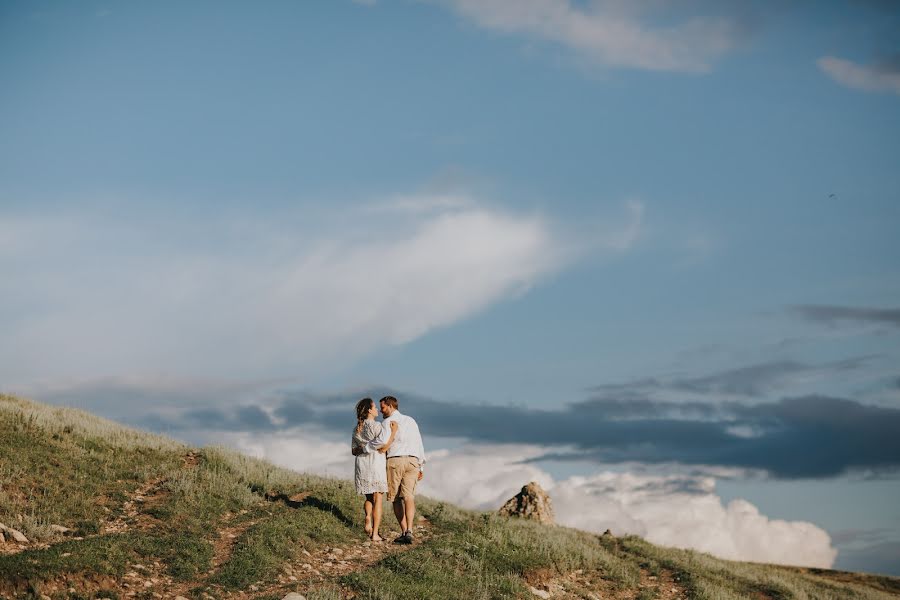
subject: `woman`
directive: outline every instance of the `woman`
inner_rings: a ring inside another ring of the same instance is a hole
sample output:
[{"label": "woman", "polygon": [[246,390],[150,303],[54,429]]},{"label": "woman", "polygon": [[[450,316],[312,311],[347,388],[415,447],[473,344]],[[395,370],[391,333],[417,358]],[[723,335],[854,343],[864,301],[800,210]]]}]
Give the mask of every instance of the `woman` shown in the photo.
[{"label": "woman", "polygon": [[391,436],[382,447],[377,442],[383,433],[382,424],[375,420],[378,413],[375,403],[371,398],[364,398],[356,404],[357,423],[352,439],[352,451],[355,456],[355,485],[357,493],[366,496],[364,504],[365,518],[365,531],[374,542],[382,541],[379,531],[382,515],[382,494],[387,491],[386,462],[384,450],[393,443],[397,428],[392,427]]}]

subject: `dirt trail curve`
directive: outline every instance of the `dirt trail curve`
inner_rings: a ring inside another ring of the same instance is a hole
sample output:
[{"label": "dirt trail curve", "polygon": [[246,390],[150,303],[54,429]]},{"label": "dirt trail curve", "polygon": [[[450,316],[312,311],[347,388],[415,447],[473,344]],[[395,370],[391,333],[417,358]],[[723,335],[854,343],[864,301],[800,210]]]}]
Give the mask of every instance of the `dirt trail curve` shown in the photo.
[{"label": "dirt trail curve", "polygon": [[[164,501],[169,492],[165,487],[170,479],[163,477],[159,477],[150,480],[140,486],[122,506],[122,513],[112,520],[102,524],[100,528],[100,534],[120,533],[134,529],[144,530],[160,526],[161,522],[149,515],[148,509]],[[193,469],[199,466],[201,458],[199,453],[191,451],[182,456],[183,469]]]},{"label": "dirt trail curve", "polygon": [[[259,581],[244,590],[230,591],[215,590],[214,598],[244,599],[305,591],[327,585],[335,585],[338,577],[367,568],[389,555],[410,550],[431,537],[430,524],[420,516],[420,525],[416,526],[415,544],[409,545],[395,544],[391,541],[396,534],[386,534],[384,542],[356,541],[345,544],[328,546],[312,551],[300,549],[296,557],[282,565],[277,576],[268,581]],[[165,572],[165,566],[158,562],[148,562],[148,564],[134,564],[122,579],[123,596],[127,598],[149,594],[157,598],[171,598],[190,595],[200,582],[177,582]],[[120,532],[135,528],[146,529],[160,524],[142,512],[166,495],[166,479],[154,479],[141,486],[123,506],[125,513],[104,526],[103,532]],[[210,573],[217,571],[233,554],[237,541],[246,530],[255,525],[258,521],[245,521],[233,526],[228,526],[228,521],[238,515],[226,515],[225,521],[217,531]],[[281,502],[293,507],[301,506],[309,494],[301,493],[288,497],[281,494],[266,493],[266,501]],[[195,468],[199,463],[199,455],[191,451],[183,457],[185,468]],[[341,589],[341,597],[354,598],[351,590]]]},{"label": "dirt trail curve", "polygon": [[[411,550],[431,537],[431,528],[426,520],[415,528],[415,542],[411,545],[394,544],[391,540],[394,536],[390,534],[383,542],[360,541],[323,547],[313,551],[301,549],[293,559],[283,564],[277,575],[266,581],[259,581],[243,590],[231,591],[217,591],[209,598],[242,600],[260,597],[283,596],[291,592],[307,593],[311,589],[328,586],[340,589],[342,598],[356,598],[352,591],[341,586],[336,580],[341,576],[364,570],[389,555]],[[216,554],[213,560],[213,565],[222,565],[231,554],[239,532],[227,528],[219,532],[220,543],[216,543]],[[181,595],[187,597],[190,590],[196,588],[196,584],[177,584],[168,577],[161,577],[158,581],[163,599]],[[125,597],[137,595],[127,591]],[[246,523],[241,525],[242,530],[251,524]]]},{"label": "dirt trail curve", "polygon": [[[299,549],[295,557],[281,566],[277,575],[249,586],[246,590],[227,591],[216,588],[203,598],[249,599],[262,596],[285,595],[292,591],[303,593],[321,587],[340,587],[337,580],[340,576],[365,569],[389,555],[410,550],[431,537],[430,524],[420,517],[421,524],[416,527],[414,545],[393,544],[391,540],[397,533],[386,533],[384,542],[358,541],[324,547],[314,550]],[[84,591],[117,590],[122,598],[173,598],[177,596],[192,597],[192,591],[203,586],[207,574],[215,572],[229,560],[241,535],[259,521],[252,520],[229,524],[232,519],[248,512],[244,509],[238,513],[226,514],[213,539],[214,553],[208,573],[191,582],[177,582],[167,572],[167,565],[155,560],[130,563],[121,578],[80,574],[70,574],[45,582],[41,587],[43,593],[60,593],[78,588]],[[165,528],[166,524],[147,513],[149,508],[164,501],[169,492],[166,486],[169,480],[159,476],[140,485],[122,505],[121,512],[101,523],[97,534],[88,537]],[[302,505],[308,495],[303,493],[288,497],[277,494],[266,494],[266,500],[296,506]],[[69,537],[51,542],[24,544],[6,551],[11,552],[49,547],[62,541],[83,538]],[[184,469],[197,468],[201,457],[193,451],[182,456]],[[355,597],[349,589],[341,588],[341,596],[348,599]]]}]

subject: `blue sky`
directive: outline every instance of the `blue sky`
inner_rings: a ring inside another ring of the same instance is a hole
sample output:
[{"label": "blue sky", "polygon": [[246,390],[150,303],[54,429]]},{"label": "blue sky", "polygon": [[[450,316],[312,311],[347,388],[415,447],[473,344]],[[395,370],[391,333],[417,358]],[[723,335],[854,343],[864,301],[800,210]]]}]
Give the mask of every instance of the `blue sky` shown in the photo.
[{"label": "blue sky", "polygon": [[[746,501],[768,521],[761,530],[786,548],[810,548],[808,562],[900,574],[899,449],[888,440],[900,413],[900,12],[890,2],[753,3],[514,1],[247,3],[7,2],[0,7],[0,266],[6,283],[0,304],[1,387],[48,401],[74,405],[201,442],[218,436],[215,423],[236,445],[299,468],[341,430],[330,414],[297,422],[289,408],[299,396],[343,411],[360,393],[388,390],[418,406],[440,455],[431,491],[481,509],[524,482],[515,477],[543,477],[565,506],[595,501],[601,519],[573,513],[569,524],[589,528],[608,524],[646,535],[652,542],[683,544],[746,560],[781,560],[778,555],[733,548],[733,532],[709,528],[707,539],[718,541],[653,538],[661,504]],[[590,433],[536,441],[534,433],[504,428],[504,416],[455,430],[439,423],[442,413],[487,419],[477,406],[504,407],[524,428],[586,409],[621,447],[604,446]],[[686,438],[646,441],[658,427],[719,423],[696,453]],[[800,447],[827,454],[794,465],[779,459],[775,431],[792,431]],[[479,494],[460,495],[453,465],[479,460],[486,465]],[[296,438],[297,427],[322,441],[315,450],[263,441]],[[653,499],[636,495],[633,478],[644,477],[659,487]],[[828,536],[813,539],[796,522],[809,521]],[[827,453],[820,436],[831,435],[840,451]]]}]

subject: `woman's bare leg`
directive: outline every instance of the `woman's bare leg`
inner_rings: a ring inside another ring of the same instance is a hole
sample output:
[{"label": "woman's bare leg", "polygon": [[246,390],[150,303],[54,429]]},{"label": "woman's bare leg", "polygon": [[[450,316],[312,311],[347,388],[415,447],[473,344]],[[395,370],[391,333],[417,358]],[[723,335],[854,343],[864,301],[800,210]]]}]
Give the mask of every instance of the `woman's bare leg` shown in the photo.
[{"label": "woman's bare leg", "polygon": [[364,503],[365,521],[365,530],[368,535],[371,535],[373,525],[372,525],[373,501],[373,494],[366,494],[366,499]]},{"label": "woman's bare leg", "polygon": [[383,510],[382,493],[378,492],[372,493],[373,501],[373,525],[371,537],[373,541],[381,541],[382,539],[379,534],[379,530],[382,517]]}]

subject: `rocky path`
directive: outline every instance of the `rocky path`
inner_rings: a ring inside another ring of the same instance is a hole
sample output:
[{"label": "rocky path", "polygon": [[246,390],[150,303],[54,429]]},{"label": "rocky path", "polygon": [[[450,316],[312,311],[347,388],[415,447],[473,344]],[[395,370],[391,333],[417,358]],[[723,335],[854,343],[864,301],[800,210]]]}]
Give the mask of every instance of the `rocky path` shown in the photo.
[{"label": "rocky path", "polygon": [[423,543],[431,537],[431,529],[425,520],[423,524],[416,527],[414,544],[410,545],[393,544],[391,540],[398,534],[387,534],[385,541],[376,543],[368,541],[326,547],[314,552],[302,551],[296,559],[284,565],[275,582],[258,590],[258,594],[237,597],[253,597],[257,595],[270,595],[310,589],[326,586],[330,583],[337,586],[343,598],[355,598],[353,592],[336,584],[339,577],[355,572],[362,571],[390,555],[408,551]]},{"label": "rocky path", "polygon": [[636,588],[622,590],[615,587],[612,581],[604,579],[601,572],[580,570],[581,569],[563,575],[542,580],[531,579],[529,587],[533,598],[568,600],[641,600],[648,598],[659,600],[687,600],[690,596],[671,571],[664,570],[654,575],[642,569],[640,582]]}]

